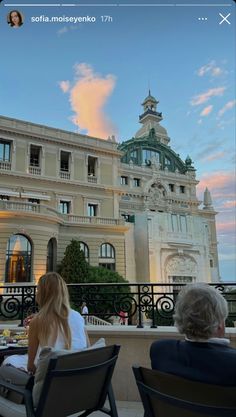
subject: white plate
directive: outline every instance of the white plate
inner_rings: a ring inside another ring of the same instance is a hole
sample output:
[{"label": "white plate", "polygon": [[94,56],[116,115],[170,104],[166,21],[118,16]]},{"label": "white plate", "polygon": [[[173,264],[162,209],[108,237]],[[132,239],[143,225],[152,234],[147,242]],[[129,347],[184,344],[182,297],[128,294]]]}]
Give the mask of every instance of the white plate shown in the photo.
[{"label": "white plate", "polygon": [[10,347],[19,347],[18,343],[8,343],[7,346]]}]

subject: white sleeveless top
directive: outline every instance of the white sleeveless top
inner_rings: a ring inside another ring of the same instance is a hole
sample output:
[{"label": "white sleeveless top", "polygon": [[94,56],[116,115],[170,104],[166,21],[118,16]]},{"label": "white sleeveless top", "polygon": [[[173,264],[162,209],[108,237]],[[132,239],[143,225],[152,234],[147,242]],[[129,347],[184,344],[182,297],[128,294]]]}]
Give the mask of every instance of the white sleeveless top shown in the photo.
[{"label": "white sleeveless top", "polygon": [[[71,331],[71,339],[72,337],[71,350],[73,350],[82,349],[87,347],[87,342],[85,332],[84,324],[84,320],[82,316],[77,311],[70,309],[68,319],[69,326]],[[55,344],[53,347],[58,350],[60,349],[64,349],[65,347],[64,343],[65,344],[63,336],[61,333],[59,333],[56,340]]]},{"label": "white sleeveless top", "polygon": [[[72,343],[71,344],[71,350],[78,350],[83,349],[87,347],[87,342],[84,325],[84,320],[82,316],[77,311],[70,309],[68,319],[69,325],[71,332]],[[8,357],[3,361],[3,365],[10,364],[18,368],[21,368],[27,371],[28,354],[23,355],[13,355]],[[47,346],[51,346],[57,350],[65,349],[65,342],[62,333],[60,332],[57,337],[56,341],[54,345],[49,342]],[[37,367],[37,363],[40,352],[44,346],[39,346],[35,359],[35,364]]]}]

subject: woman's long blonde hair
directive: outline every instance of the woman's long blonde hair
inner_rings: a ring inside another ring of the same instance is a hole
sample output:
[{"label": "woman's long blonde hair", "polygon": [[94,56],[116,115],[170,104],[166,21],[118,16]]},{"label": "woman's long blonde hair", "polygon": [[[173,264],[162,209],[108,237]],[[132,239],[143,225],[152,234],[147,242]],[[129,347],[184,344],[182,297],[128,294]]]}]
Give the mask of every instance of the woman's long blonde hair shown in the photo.
[{"label": "woman's long blonde hair", "polygon": [[57,272],[50,272],[40,277],[39,282],[38,282],[36,299],[39,306],[40,310],[37,316],[38,336],[41,344],[47,345],[49,340],[52,339],[54,343],[59,332],[62,332],[65,340],[65,349],[71,349],[71,333],[68,322],[69,309],[70,309],[68,289],[64,280]]}]

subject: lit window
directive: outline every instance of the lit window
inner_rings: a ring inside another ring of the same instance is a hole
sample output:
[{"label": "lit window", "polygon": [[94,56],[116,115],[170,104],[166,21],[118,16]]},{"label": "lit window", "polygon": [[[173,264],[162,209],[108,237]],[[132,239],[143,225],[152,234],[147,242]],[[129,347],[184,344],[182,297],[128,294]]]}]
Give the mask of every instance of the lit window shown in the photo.
[{"label": "lit window", "polygon": [[31,279],[32,245],[28,238],[26,236],[19,234],[11,236],[8,242],[6,254],[6,282],[16,283],[29,282]]}]

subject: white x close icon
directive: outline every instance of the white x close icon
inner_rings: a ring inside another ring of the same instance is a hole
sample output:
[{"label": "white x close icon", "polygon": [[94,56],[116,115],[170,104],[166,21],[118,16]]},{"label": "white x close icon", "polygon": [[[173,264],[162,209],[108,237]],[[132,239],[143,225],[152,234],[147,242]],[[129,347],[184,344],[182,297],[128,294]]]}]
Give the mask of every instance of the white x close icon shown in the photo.
[{"label": "white x close icon", "polygon": [[219,15],[222,19],[219,23],[220,25],[224,22],[230,25],[231,23],[228,19],[228,17],[232,14],[230,13],[229,12],[227,16],[225,16],[221,13],[219,13]]}]

